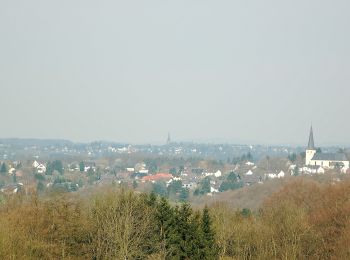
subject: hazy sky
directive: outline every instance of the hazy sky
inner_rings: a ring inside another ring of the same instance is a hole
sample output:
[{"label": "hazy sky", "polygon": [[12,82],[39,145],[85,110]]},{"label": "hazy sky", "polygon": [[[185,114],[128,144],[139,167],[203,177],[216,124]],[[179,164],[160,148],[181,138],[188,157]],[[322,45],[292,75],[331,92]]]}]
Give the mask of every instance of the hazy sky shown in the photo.
[{"label": "hazy sky", "polygon": [[237,143],[306,144],[311,121],[314,126],[316,144],[350,144],[349,99],[350,101],[350,1],[324,0],[263,0],[248,1],[228,0],[141,0],[137,1],[47,0],[0,0],[0,108],[1,114],[0,137],[64,138],[76,141],[108,140],[138,143],[153,142],[165,142],[169,130],[174,140],[199,141],[224,141]]}]

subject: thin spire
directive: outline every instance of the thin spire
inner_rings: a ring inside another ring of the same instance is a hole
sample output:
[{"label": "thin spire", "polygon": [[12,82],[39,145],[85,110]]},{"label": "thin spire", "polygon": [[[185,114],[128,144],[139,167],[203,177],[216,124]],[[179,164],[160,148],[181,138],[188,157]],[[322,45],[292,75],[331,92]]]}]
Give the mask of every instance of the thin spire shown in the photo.
[{"label": "thin spire", "polygon": [[172,143],[171,142],[170,132],[168,132],[167,143],[168,144]]},{"label": "thin spire", "polygon": [[315,150],[314,142],[313,131],[312,125],[311,125],[309,137],[308,146],[307,148],[310,150]]}]

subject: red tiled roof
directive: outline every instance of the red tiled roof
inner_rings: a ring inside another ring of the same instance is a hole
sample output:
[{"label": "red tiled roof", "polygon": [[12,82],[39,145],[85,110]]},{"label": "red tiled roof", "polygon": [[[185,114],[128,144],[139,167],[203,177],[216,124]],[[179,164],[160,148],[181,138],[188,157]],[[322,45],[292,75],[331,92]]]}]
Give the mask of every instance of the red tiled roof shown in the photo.
[{"label": "red tiled roof", "polygon": [[173,175],[168,173],[158,173],[158,174],[147,176],[145,176],[141,179],[144,181],[154,181],[164,179],[169,179],[173,178]]}]

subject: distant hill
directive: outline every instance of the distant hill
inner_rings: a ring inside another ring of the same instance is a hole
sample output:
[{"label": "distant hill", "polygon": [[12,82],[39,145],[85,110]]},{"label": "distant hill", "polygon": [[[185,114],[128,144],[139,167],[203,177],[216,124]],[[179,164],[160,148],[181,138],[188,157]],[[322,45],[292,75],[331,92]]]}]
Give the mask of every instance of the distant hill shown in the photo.
[{"label": "distant hill", "polygon": [[248,208],[254,210],[259,209],[267,198],[271,196],[273,193],[277,192],[281,189],[287,184],[301,179],[306,181],[309,180],[315,181],[319,183],[326,184],[332,183],[335,180],[350,179],[350,177],[346,175],[342,174],[324,174],[325,175],[291,177],[280,179],[271,180],[267,181],[262,184],[255,184],[251,186],[247,186],[243,188],[219,193],[213,196],[209,196],[191,197],[190,203],[195,207],[201,208],[206,205],[210,206],[216,203],[224,203],[228,206],[235,209],[239,209]]},{"label": "distant hill", "polygon": [[70,141],[62,139],[45,139],[25,138],[0,138],[0,144],[18,146],[49,146],[53,145],[58,146],[72,145],[74,143]]}]

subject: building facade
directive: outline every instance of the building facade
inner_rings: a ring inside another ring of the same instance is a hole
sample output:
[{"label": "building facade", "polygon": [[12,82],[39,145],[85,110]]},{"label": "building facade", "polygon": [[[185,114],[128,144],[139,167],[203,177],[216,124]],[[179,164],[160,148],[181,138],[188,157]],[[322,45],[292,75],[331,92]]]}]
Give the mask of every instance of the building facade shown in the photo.
[{"label": "building facade", "polygon": [[315,147],[314,142],[313,129],[311,125],[311,127],[309,137],[308,145],[306,149],[305,160],[305,165],[310,166],[320,166],[326,168],[334,168],[336,167],[341,168],[346,167],[344,168],[349,168],[349,163],[350,163],[348,159],[344,153],[327,153],[317,152],[317,150]]}]

